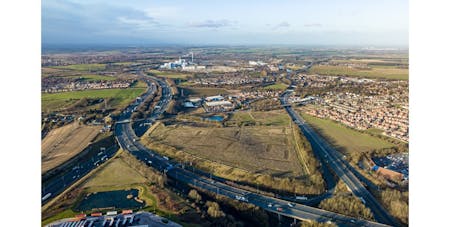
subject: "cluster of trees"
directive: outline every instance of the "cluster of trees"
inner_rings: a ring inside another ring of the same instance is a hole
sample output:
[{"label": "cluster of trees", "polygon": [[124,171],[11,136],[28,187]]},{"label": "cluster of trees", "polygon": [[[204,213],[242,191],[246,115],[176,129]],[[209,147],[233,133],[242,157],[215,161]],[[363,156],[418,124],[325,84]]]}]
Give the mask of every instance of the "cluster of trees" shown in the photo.
[{"label": "cluster of trees", "polygon": [[156,106],[160,99],[162,95],[162,88],[159,86],[157,86],[157,92],[154,93],[147,97],[143,102],[131,116],[132,119],[134,120],[143,118],[147,118],[152,112],[155,106]]},{"label": "cluster of trees", "polygon": [[386,207],[390,213],[401,221],[406,224],[408,224],[409,216],[408,209],[409,211],[409,192],[405,191],[406,192],[401,192],[395,189],[391,189],[387,188],[381,192],[381,201],[384,207]]},{"label": "cluster of trees", "polygon": [[325,183],[323,179],[322,175],[320,171],[320,164],[319,162],[314,155],[311,145],[307,139],[303,134],[299,128],[300,127],[294,126],[293,129],[293,133],[295,138],[298,145],[299,150],[296,149],[300,156],[302,156],[306,166],[305,166],[309,171],[309,178],[312,183],[322,192],[325,188]]},{"label": "cluster of trees", "polygon": [[178,97],[179,93],[176,83],[172,80],[174,79],[166,79],[167,84],[168,84],[171,89],[171,91],[174,97]]},{"label": "cluster of trees", "polygon": [[202,199],[201,195],[194,189],[193,189],[189,191],[188,196],[189,198],[193,200],[197,203],[199,203]]},{"label": "cluster of trees", "polygon": [[206,204],[207,208],[208,206],[207,213],[208,215],[213,218],[220,218],[225,216],[225,214],[220,208],[219,204],[217,202],[207,201]]},{"label": "cluster of trees", "polygon": [[337,195],[333,197],[325,200],[324,200],[319,204],[319,208],[327,210],[345,215],[370,220],[374,220],[372,212],[356,197],[352,195]]},{"label": "cluster of trees", "polygon": [[241,218],[247,222],[252,223],[257,223],[259,227],[260,226],[270,226],[268,214],[261,208],[253,205],[253,204],[244,203],[222,196],[216,196],[217,201],[225,207],[231,209],[231,210],[239,215],[239,218]]},{"label": "cluster of trees", "polygon": [[[188,198],[195,202],[195,203],[192,205],[196,207],[197,211],[201,212],[207,215],[210,222],[211,222],[211,226],[243,226],[243,223],[239,222],[230,214],[226,214],[220,207],[219,203],[213,201],[207,200],[206,203],[202,200],[202,196],[195,189],[191,189],[188,194]],[[206,197],[210,197],[212,195],[206,195]],[[205,221],[202,222],[205,223]]]},{"label": "cluster of trees", "polygon": [[260,184],[259,188],[270,192],[276,192],[284,194],[321,194],[324,190],[324,185],[322,177],[319,175],[312,175],[307,179],[297,179],[293,177],[285,177],[281,178],[272,176],[267,174],[263,174],[259,176],[254,180]]},{"label": "cluster of trees", "polygon": [[260,111],[267,111],[271,110],[280,109],[281,108],[281,104],[279,100],[278,99],[268,98],[266,99],[262,99],[254,102],[250,104],[250,108],[253,110]]}]

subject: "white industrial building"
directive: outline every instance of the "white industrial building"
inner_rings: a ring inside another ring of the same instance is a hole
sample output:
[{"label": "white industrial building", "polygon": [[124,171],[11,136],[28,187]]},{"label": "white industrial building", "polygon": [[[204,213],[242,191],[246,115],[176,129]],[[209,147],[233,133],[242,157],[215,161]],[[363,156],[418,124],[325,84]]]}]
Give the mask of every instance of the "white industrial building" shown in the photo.
[{"label": "white industrial building", "polygon": [[205,102],[205,105],[208,107],[225,106],[230,106],[234,105],[232,103],[228,101],[223,101],[223,100],[221,101],[215,101]]},{"label": "white industrial building", "polygon": [[210,96],[205,98],[205,100],[209,102],[212,101],[220,101],[224,100],[224,97],[220,95],[215,95],[217,96]]}]

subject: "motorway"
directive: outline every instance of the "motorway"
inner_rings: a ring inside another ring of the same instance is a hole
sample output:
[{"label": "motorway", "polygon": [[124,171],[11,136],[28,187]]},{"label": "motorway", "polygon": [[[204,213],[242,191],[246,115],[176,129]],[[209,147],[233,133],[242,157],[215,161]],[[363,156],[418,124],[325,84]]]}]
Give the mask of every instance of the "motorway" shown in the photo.
[{"label": "motorway", "polygon": [[286,110],[293,120],[301,129],[305,136],[309,141],[313,149],[317,151],[321,159],[325,160],[328,165],[347,186],[350,191],[356,196],[360,198],[365,205],[370,208],[373,213],[376,220],[382,223],[394,226],[401,226],[381,205],[365,187],[362,182],[358,179],[349,167],[349,164],[345,161],[345,157],[341,154],[320,136],[292,109],[287,100],[291,92],[285,92],[280,98],[282,106],[283,104]]},{"label": "motorway", "polygon": [[78,180],[110,158],[116,153],[118,149],[117,145],[114,145],[105,150],[100,152],[96,151],[91,151],[75,164],[75,163],[67,167],[65,171],[61,171],[43,182],[42,183],[41,193],[42,199],[42,205],[46,204],[52,198],[56,196]]},{"label": "motorway", "polygon": [[[312,220],[320,222],[330,221],[342,226],[388,226],[386,225],[361,219],[354,218],[320,209],[275,198],[254,193],[249,191],[234,187],[217,180],[217,177],[210,177],[188,170],[184,165],[171,161],[168,157],[162,156],[155,152],[147,148],[140,143],[138,138],[135,134],[128,119],[132,113],[124,112],[120,117],[118,122],[115,126],[115,133],[117,141],[122,148],[128,151],[138,159],[154,169],[164,173],[169,177],[175,180],[207,191],[225,196],[229,198],[256,205],[268,211],[284,216],[302,220]],[[149,119],[152,123],[158,116],[164,112],[171,97],[170,89],[165,82],[156,78],[151,78],[157,81],[163,90],[163,95],[158,105],[162,107],[155,111]]]}]

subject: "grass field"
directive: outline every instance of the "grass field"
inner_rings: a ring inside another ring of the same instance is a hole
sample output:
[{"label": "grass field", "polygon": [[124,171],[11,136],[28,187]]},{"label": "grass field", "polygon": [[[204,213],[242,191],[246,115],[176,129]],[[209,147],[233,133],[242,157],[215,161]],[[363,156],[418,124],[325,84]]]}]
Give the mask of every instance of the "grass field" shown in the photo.
[{"label": "grass field", "polygon": [[148,72],[156,75],[162,77],[173,79],[186,79],[187,76],[190,76],[190,74],[174,72],[163,71],[153,70],[149,70]]},{"label": "grass field", "polygon": [[[162,154],[182,162],[190,162],[198,168],[226,179],[254,185],[255,189],[257,184],[266,190],[266,192],[276,190],[283,192],[306,194],[315,194],[322,193],[324,189],[324,183],[320,174],[317,170],[318,164],[313,156],[306,139],[301,137],[298,131],[293,125],[284,111],[277,110],[266,112],[251,112],[234,113],[226,127],[208,126],[202,124],[193,126],[185,121],[183,123],[170,125],[156,124],[142,136],[141,141],[144,145]],[[243,124],[248,121],[252,121],[252,124]]]},{"label": "grass field", "polygon": [[409,70],[405,69],[389,67],[384,67],[378,66],[371,69],[366,70],[362,70],[351,68],[344,66],[315,65],[309,70],[309,73],[314,74],[330,75],[335,76],[341,75],[350,76],[372,78],[397,79],[400,80],[408,80],[409,74]]},{"label": "grass field", "polygon": [[284,174],[287,176],[295,176],[304,175],[301,161],[298,160],[294,146],[293,132],[287,114],[277,111],[268,113],[263,112],[247,113],[235,113],[231,119],[236,125],[240,121],[252,120],[261,124],[261,126],[231,127],[217,128],[212,127],[174,126],[165,126],[161,124],[153,131],[149,134],[149,139],[158,143],[172,146],[196,156],[210,160],[219,162],[253,172],[272,174]]},{"label": "grass field", "polygon": [[202,127],[180,126],[177,127],[160,125],[154,132],[150,134],[150,139],[164,144],[168,144],[189,153],[203,158],[220,162],[247,170],[253,172],[269,173],[271,174],[302,175],[302,168],[293,148],[292,134],[291,130],[285,127],[267,127],[263,126],[257,127],[242,127],[212,128]]},{"label": "grass field", "polygon": [[186,95],[195,96],[210,96],[222,94],[223,95],[229,94],[230,93],[226,90],[221,88],[203,88],[185,87],[179,87],[179,89],[180,93],[182,88],[184,91],[182,92]]},{"label": "grass field", "polygon": [[395,145],[386,141],[358,131],[345,127],[345,126],[328,119],[321,119],[307,114],[301,113],[301,116],[313,127],[330,142],[341,151],[346,153],[350,153],[368,151],[374,149],[378,149],[385,148],[394,147]]},{"label": "grass field", "polygon": [[75,65],[59,66],[55,66],[51,68],[62,69],[67,69],[77,71],[95,71],[104,70],[106,69],[106,65],[104,64],[73,64]]},{"label": "grass field", "polygon": [[134,88],[147,88],[148,86],[145,82],[138,80],[138,81],[134,83],[129,87]]},{"label": "grass field", "polygon": [[[72,105],[82,98],[112,98],[112,101],[107,104],[112,108],[120,108],[124,107],[138,96],[145,92],[145,88],[136,86],[135,88],[121,89],[107,89],[95,90],[75,91],[71,92],[51,93],[45,93],[41,95],[41,107],[43,112],[61,110],[66,108]],[[144,86],[145,84],[141,85]]]},{"label": "grass field", "polygon": [[394,64],[392,63],[399,64],[406,64],[408,63],[408,59],[406,58],[369,58],[365,59],[363,58],[361,59],[357,59],[339,60],[332,60],[332,62],[341,63],[354,63],[373,64],[371,63],[380,64]]},{"label": "grass field", "polygon": [[87,181],[83,186],[85,188],[89,188],[89,191],[98,191],[97,189],[105,190],[106,187],[109,191],[110,186],[119,187],[128,186],[133,184],[137,184],[146,183],[148,180],[142,176],[121,159],[118,158],[113,160],[104,168],[98,172]]},{"label": "grass field", "polygon": [[117,77],[100,75],[91,74],[73,75],[73,73],[65,73],[63,72],[56,76],[59,78],[71,78],[76,79],[81,78],[85,81],[112,81],[117,80]]},{"label": "grass field", "polygon": [[283,83],[277,83],[272,85],[266,86],[263,88],[266,90],[283,90],[287,88],[289,86]]},{"label": "grass field", "polygon": [[138,62],[115,62],[111,65],[122,66],[129,66],[133,64],[135,64]]},{"label": "grass field", "polygon": [[102,126],[92,126],[80,125],[76,122],[56,129],[49,132],[47,136],[42,140],[41,145],[41,158],[42,164],[41,169],[43,174],[44,173],[53,168],[63,163],[76,155],[89,145],[89,144],[98,134]]}]

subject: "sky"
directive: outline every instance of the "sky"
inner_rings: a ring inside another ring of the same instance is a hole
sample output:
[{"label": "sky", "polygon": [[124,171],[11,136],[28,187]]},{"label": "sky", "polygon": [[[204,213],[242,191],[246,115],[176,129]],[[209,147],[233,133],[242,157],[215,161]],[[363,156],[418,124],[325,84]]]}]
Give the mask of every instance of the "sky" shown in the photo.
[{"label": "sky", "polygon": [[126,0],[44,0],[42,4],[42,44],[131,44],[154,45],[169,44],[192,45],[319,45],[354,46],[408,46],[408,0],[276,0],[265,1],[247,0],[229,0],[225,1],[209,0],[202,1],[154,0]]}]

